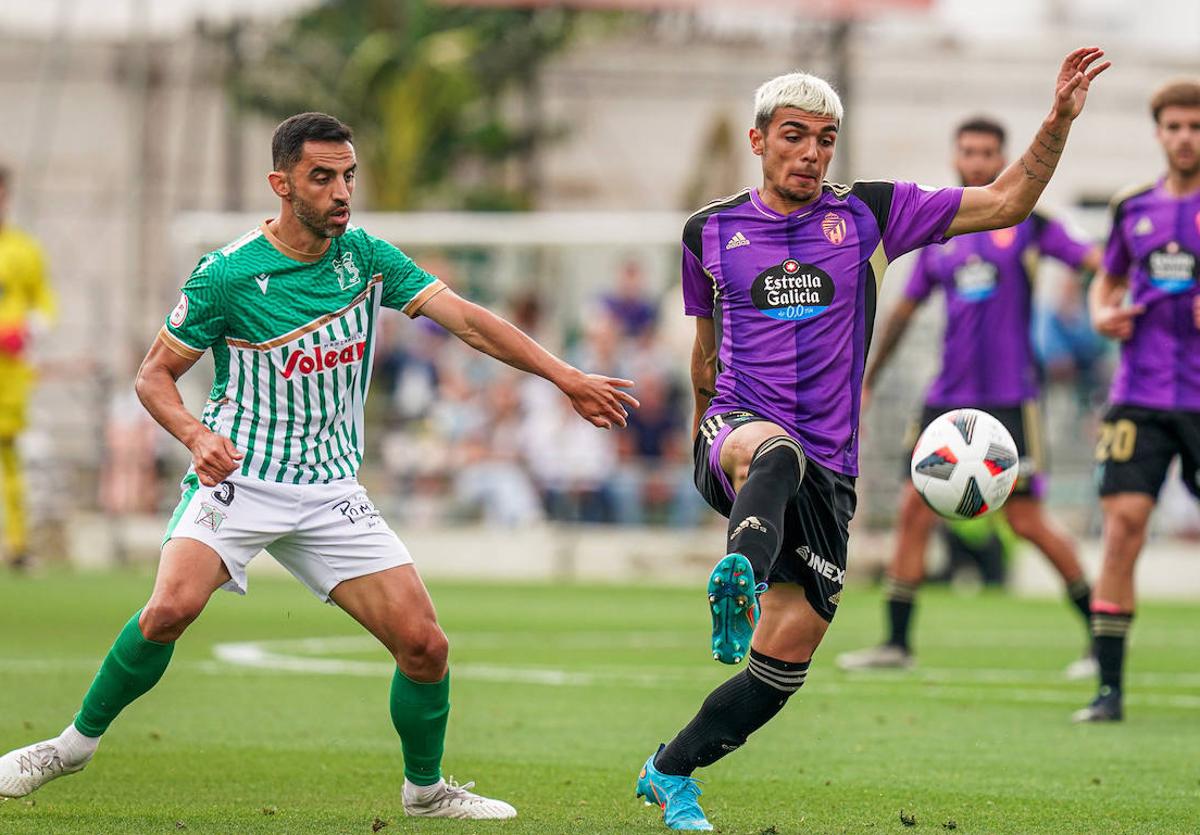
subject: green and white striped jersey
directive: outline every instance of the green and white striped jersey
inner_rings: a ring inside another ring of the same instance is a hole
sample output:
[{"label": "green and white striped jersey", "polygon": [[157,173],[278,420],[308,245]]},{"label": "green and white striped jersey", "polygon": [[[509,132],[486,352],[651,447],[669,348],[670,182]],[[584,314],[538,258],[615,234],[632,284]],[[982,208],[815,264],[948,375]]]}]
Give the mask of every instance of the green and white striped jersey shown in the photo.
[{"label": "green and white striped jersey", "polygon": [[202,258],[183,288],[179,303],[169,316],[159,336],[177,353],[195,360],[211,347],[216,377],[201,419],[206,428],[229,438],[244,455],[240,474],[264,480],[291,483],[326,482],[355,475],[362,459],[364,438],[363,409],[369,385],[378,314],[382,305],[411,315],[445,286],[395,247],[352,226],[317,258],[294,250],[269,232],[265,224]]}]

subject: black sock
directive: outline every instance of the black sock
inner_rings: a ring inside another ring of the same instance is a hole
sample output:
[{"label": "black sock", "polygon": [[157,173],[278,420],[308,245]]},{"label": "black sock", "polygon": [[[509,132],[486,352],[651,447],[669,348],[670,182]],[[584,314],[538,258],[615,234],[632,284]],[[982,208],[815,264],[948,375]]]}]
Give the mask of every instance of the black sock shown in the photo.
[{"label": "black sock", "polygon": [[886,643],[909,651],[909,632],[912,615],[915,604],[915,597],[919,584],[899,580],[888,576],[885,582],[885,595],[890,633]]},{"label": "black sock", "polygon": [[765,581],[781,547],[786,507],[799,488],[805,469],[803,453],[791,438],[777,437],[764,442],[756,452],[749,469],[747,479],[738,492],[729,515],[727,553],[739,553],[746,557],[752,566],[756,583]]},{"label": "black sock", "polygon": [[1090,603],[1091,590],[1086,580],[1082,577],[1067,584],[1067,593],[1071,602],[1083,618],[1086,628],[1090,629],[1091,616]]},{"label": "black sock", "polygon": [[1092,617],[1092,633],[1100,671],[1100,684],[1102,692],[1105,688],[1120,691],[1122,684],[1124,659],[1126,640],[1133,616],[1133,612],[1121,613],[1093,612]]},{"label": "black sock", "polygon": [[780,711],[790,696],[803,685],[810,662],[793,663],[780,661],[751,649],[747,668],[718,687],[707,697],[697,715],[655,758],[655,767],[664,774],[690,776],[696,768],[709,765],[744,744],[750,734],[765,724]]}]

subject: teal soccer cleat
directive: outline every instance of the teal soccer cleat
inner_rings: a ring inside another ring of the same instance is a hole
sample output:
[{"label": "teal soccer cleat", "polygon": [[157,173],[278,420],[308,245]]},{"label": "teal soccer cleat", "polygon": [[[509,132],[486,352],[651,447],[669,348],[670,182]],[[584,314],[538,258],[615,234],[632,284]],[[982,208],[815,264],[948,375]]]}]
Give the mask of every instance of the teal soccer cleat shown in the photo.
[{"label": "teal soccer cleat", "polygon": [[758,596],[767,590],[765,582],[756,586],[753,570],[748,560],[740,554],[732,553],[720,560],[713,569],[708,585],[708,599],[712,617],[712,651],[714,659],[726,664],[738,664],[749,651],[751,639],[759,618]]},{"label": "teal soccer cleat", "polygon": [[701,791],[696,780],[692,777],[661,774],[654,766],[655,756],[666,746],[660,745],[658,750],[648,758],[639,775],[636,786],[637,796],[646,799],[647,803],[653,803],[662,809],[664,822],[668,828],[673,830],[704,831],[712,830],[713,826],[707,820],[697,801]]}]

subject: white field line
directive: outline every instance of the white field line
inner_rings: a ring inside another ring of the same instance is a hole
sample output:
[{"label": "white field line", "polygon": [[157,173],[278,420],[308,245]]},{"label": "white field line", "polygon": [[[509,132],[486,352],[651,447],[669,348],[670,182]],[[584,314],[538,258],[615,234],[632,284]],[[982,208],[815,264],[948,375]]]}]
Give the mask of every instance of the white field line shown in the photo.
[{"label": "white field line", "polygon": [[[819,681],[819,690],[829,693],[851,693],[864,684],[894,684],[900,681],[928,685],[920,690],[920,697],[944,700],[973,699],[1000,702],[1031,702],[1073,704],[1079,703],[1078,684],[1067,682],[1053,672],[1031,670],[969,669],[932,668],[899,675],[853,675],[850,681]],[[372,639],[340,637],[277,641],[257,641],[217,644],[213,650],[218,661],[264,671],[326,675],[352,675],[378,677],[389,675],[394,667],[388,662],[298,656],[293,653],[298,650],[314,653],[372,647]],[[453,667],[455,678],[507,683],[586,687],[611,684],[657,687],[683,683],[695,678],[686,671],[639,673],[607,668],[602,673],[460,662]],[[1133,706],[1138,704],[1200,709],[1200,695],[1140,693],[1133,691],[1128,700]],[[1146,673],[1131,679],[1134,689],[1139,681],[1148,686],[1193,688],[1200,685],[1200,676],[1189,674]],[[1051,686],[1013,688],[1013,683]]]}]

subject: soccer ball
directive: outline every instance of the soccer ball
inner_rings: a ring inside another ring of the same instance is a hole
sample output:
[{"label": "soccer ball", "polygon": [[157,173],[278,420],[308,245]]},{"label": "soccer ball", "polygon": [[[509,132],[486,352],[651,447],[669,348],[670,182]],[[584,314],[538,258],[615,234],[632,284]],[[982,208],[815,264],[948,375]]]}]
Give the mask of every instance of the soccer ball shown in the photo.
[{"label": "soccer ball", "polygon": [[916,489],[931,509],[947,519],[969,519],[985,515],[1002,507],[1015,488],[1019,467],[1019,456],[1012,436],[998,419],[986,412],[974,409],[958,409],[941,415],[931,422],[922,433],[914,449],[911,464],[911,478]]}]

